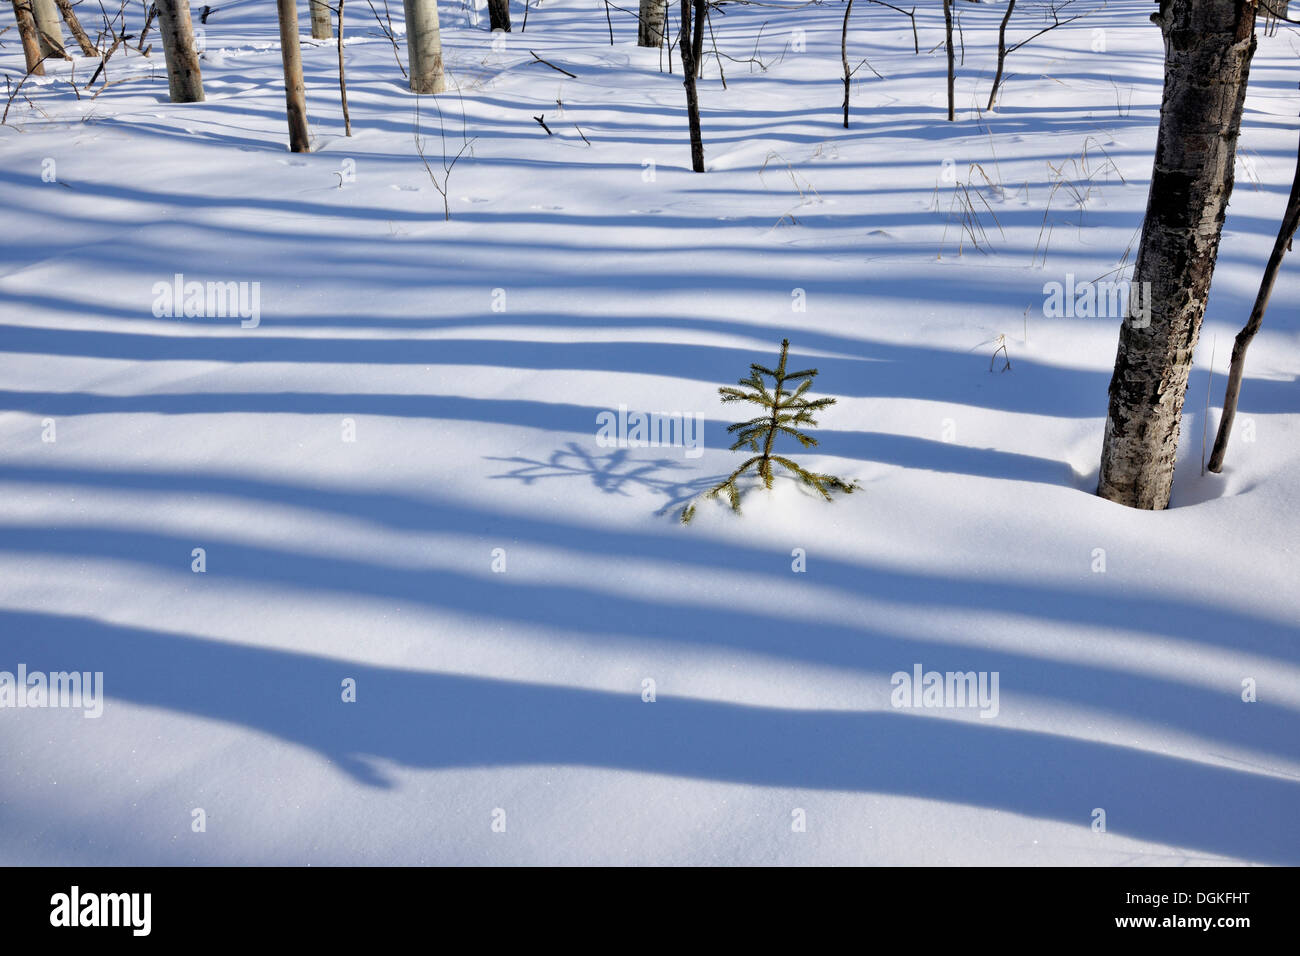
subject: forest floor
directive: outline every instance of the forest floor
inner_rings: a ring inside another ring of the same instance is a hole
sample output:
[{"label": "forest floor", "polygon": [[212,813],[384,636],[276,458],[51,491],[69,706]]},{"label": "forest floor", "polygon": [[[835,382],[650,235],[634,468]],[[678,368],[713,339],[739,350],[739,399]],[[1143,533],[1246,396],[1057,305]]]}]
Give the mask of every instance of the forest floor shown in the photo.
[{"label": "forest floor", "polygon": [[[116,53],[102,94],[80,88],[96,62],[53,63],[14,97],[0,136],[0,672],[103,672],[103,716],[67,709],[0,709],[0,863],[876,863],[1111,864],[1300,863],[1300,518],[1300,272],[1287,260],[1250,362],[1225,473],[1201,475],[1206,403],[1212,442],[1232,338],[1248,314],[1295,166],[1299,32],[1260,36],[1217,273],[1190,383],[1172,508],[1136,513],[1093,496],[1119,321],[1112,307],[1050,316],[1050,282],[1071,289],[1130,268],[1147,196],[1162,85],[1162,42],[1145,2],[1116,1],[1013,52],[997,110],[985,112],[1002,6],[962,4],[956,122],[946,122],[942,13],[918,11],[918,55],[907,18],[879,5],[855,5],[847,49],[855,65],[850,128],[841,126],[840,4],[725,6],[714,13],[700,95],[707,173],[690,172],[680,65],[635,44],[635,19],[596,0],[541,0],[509,36],[488,34],[485,11],[442,5],[449,92],[418,101],[426,169],[416,152],[416,103],[369,6],[348,3],[345,50],[353,136],[343,136],[334,43],[303,39],[312,153],[290,155],[274,5],[223,4],[203,27],[204,104],[170,105],[161,51]],[[861,485],[830,504],[784,480],[746,493],[742,515],[706,499],[689,527],[676,513],[738,464],[717,390],[774,359],[788,336],[794,365],[819,368],[812,394],[837,397],[798,460]],[[609,447],[596,439],[602,411],[702,416],[702,455],[687,447]],[[921,670],[997,679],[989,706],[901,706],[895,676]],[[167,308],[175,283],[246,284],[243,313]],[[22,49],[7,35],[0,66],[17,83]],[[1017,41],[1042,26],[1031,6],[1010,30]]]}]

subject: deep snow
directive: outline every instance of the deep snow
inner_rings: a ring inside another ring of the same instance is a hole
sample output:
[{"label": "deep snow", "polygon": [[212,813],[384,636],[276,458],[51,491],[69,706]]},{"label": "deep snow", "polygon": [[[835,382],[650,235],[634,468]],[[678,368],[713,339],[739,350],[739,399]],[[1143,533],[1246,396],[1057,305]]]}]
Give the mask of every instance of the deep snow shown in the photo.
[{"label": "deep snow", "polygon": [[[1093,497],[1118,318],[1046,318],[1043,285],[1111,273],[1135,241],[1146,199],[1161,89],[1161,42],[1144,3],[1118,1],[1015,52],[998,111],[984,114],[1001,6],[960,4],[965,46],[956,123],[945,123],[941,12],[919,12],[920,56],[905,17],[855,4],[849,56],[871,60],[854,81],[851,129],[840,127],[839,4],[730,7],[713,21],[728,88],[710,57],[700,89],[708,173],[690,173],[682,86],[617,10],[613,47],[597,0],[544,0],[494,49],[485,14],[443,4],[443,43],[456,91],[438,96],[450,154],[474,140],[450,176],[451,222],[413,147],[411,96],[366,4],[347,4],[347,65],[354,137],[341,135],[334,45],[303,40],[313,154],[289,155],[274,6],[231,2],[206,25],[205,104],[169,105],[161,54],[114,56],[103,95],[73,95],[68,76],[90,77],[86,58],[26,84],[1,132],[0,669],[103,671],[107,698],[101,719],[59,709],[0,709],[0,862],[15,863],[1300,863],[1300,594],[1295,585],[1300,416],[1297,263],[1288,259],[1254,347],[1225,475],[1199,475],[1208,371],[1211,439],[1233,335],[1247,315],[1295,167],[1297,31],[1259,38],[1233,197],[1187,405],[1173,508],[1141,514]],[[837,396],[803,461],[863,485],[830,505],[788,483],[747,493],[742,517],[706,501],[689,529],[674,520],[683,503],[735,467],[716,390],[774,356],[786,335],[796,364],[819,367],[814,393]],[[925,670],[998,672],[999,713],[892,707],[892,673]],[[618,409],[704,413],[706,453],[598,446],[597,414]],[[260,320],[154,317],[155,284],[188,281],[260,283]],[[420,98],[426,153],[439,173],[442,151],[433,97]],[[976,249],[952,210],[969,193],[977,212]],[[22,50],[7,36],[0,67],[20,78]],[[1012,368],[988,370],[1002,335]],[[578,75],[572,80],[533,61],[530,50]]]}]

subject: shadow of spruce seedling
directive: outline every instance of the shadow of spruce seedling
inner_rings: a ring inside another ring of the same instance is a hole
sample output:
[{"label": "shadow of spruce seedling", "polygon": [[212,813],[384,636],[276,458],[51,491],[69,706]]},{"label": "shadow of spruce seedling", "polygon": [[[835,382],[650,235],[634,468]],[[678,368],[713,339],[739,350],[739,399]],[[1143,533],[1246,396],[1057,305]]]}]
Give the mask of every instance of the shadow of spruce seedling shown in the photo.
[{"label": "shadow of spruce seedling", "polygon": [[669,458],[646,460],[632,457],[626,449],[618,449],[607,455],[593,454],[573,441],[550,455],[546,461],[519,456],[488,458],[520,466],[508,472],[490,477],[516,479],[528,484],[543,479],[573,477],[588,478],[596,488],[608,494],[629,495],[628,487],[639,487],[664,496],[668,501],[655,513],[662,514],[681,506],[704,490],[715,477],[677,478],[663,474],[691,469],[684,462]]}]

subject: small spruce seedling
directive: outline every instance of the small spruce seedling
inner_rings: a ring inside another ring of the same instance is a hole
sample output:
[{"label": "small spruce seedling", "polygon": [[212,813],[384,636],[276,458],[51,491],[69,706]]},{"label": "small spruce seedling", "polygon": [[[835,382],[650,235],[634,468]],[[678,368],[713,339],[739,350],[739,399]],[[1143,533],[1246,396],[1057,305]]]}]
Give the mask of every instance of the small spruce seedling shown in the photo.
[{"label": "small spruce seedling", "polygon": [[[764,408],[763,414],[750,420],[729,425],[728,432],[737,435],[732,451],[746,447],[758,453],[745,461],[729,477],[706,493],[705,497],[715,498],[725,491],[732,509],[740,512],[741,493],[736,481],[752,467],[769,490],[773,484],[773,463],[779,464],[803,483],[814,488],[830,502],[832,489],[850,493],[857,487],[835,476],[810,472],[788,457],[773,453],[773,444],[778,433],[790,434],[805,448],[816,446],[818,441],[801,431],[799,425],[815,426],[814,413],[835,403],[835,398],[808,399],[806,394],[818,372],[814,369],[786,372],[788,339],[782,341],[779,362],[775,370],[753,363],[749,377],[739,381],[739,387],[723,387],[719,389],[722,402],[748,402]],[[695,514],[694,503],[685,506],[680,516],[682,523],[689,523]],[[765,378],[772,379],[773,385],[769,391]]]}]

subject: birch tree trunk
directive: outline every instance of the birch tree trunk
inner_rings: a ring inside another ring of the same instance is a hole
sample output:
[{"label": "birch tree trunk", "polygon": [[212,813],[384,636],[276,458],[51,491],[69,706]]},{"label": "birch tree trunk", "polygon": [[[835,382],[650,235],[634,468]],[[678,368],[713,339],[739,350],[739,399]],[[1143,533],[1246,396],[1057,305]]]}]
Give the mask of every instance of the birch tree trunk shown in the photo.
[{"label": "birch tree trunk", "polygon": [[638,46],[642,47],[655,48],[662,46],[666,30],[667,0],[640,0],[639,7]]},{"label": "birch tree trunk", "polygon": [[13,0],[15,16],[24,53],[27,72],[31,75],[42,76],[46,73],[42,61],[41,46],[31,8],[31,0]]},{"label": "birch tree trunk", "polygon": [[286,100],[286,109],[290,141],[290,150],[294,152],[310,152],[305,101],[305,87],[302,70],[298,20],[295,0],[277,0],[277,5],[285,82]]},{"label": "birch tree trunk", "polygon": [[330,11],[327,0],[309,0],[309,9],[313,39],[329,39],[333,37]]},{"label": "birch tree trunk", "polygon": [[194,40],[190,10],[188,0],[154,0],[167,69],[170,100],[175,103],[200,102],[204,100],[199,60]]},{"label": "birch tree trunk", "polygon": [[[1255,47],[1256,0],[1162,0],[1160,11],[1151,17],[1161,28],[1165,43],[1165,80],[1154,165],[1126,320],[1121,327],[1116,362],[1110,387],[1098,495],[1129,507],[1157,510],[1168,506],[1175,466],[1183,401],[1215,264],[1227,203],[1232,189],[1236,148],[1250,63]],[[1146,310],[1134,306],[1139,297],[1147,302]]]},{"label": "birch tree trunk", "polygon": [[82,49],[84,56],[99,56],[98,51],[80,24],[69,0],[55,0],[64,21]]},{"label": "birch tree trunk", "polygon": [[511,32],[511,22],[509,8],[509,0],[488,0],[488,6],[491,31],[501,30],[505,32]]},{"label": "birch tree trunk", "polygon": [[445,88],[439,21],[436,0],[403,0],[406,21],[410,86],[411,91],[420,94],[433,94],[442,92]]},{"label": "birch tree trunk", "polygon": [[48,57],[68,58],[64,48],[60,17],[55,0],[32,0],[32,12],[36,24],[42,55]]}]

